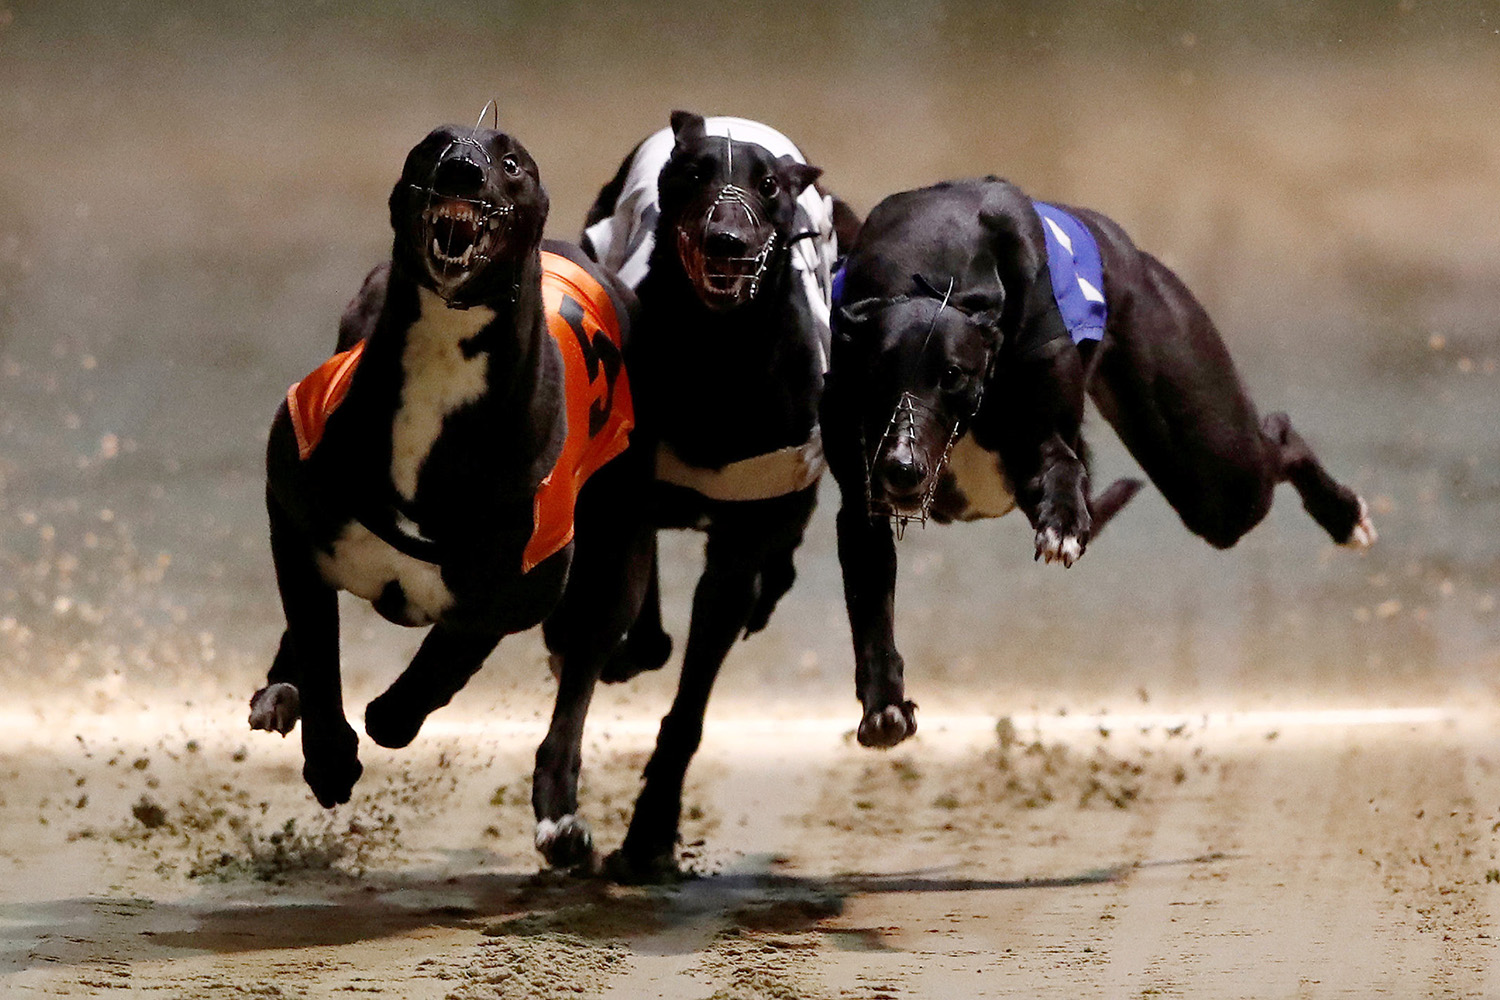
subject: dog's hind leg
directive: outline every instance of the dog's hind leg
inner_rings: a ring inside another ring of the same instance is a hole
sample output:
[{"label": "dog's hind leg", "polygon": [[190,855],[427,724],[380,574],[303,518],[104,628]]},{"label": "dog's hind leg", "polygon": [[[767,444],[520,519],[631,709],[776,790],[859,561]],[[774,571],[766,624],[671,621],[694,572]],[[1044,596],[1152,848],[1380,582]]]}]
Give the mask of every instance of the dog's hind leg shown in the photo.
[{"label": "dog's hind leg", "polygon": [[763,566],[758,577],[755,600],[744,631],[746,637],[761,631],[766,627],[777,605],[794,584],[796,577],[793,555],[802,538],[800,533],[791,547],[783,548],[773,553]]},{"label": "dog's hind leg", "polygon": [[1367,548],[1377,540],[1377,534],[1365,503],[1356,493],[1333,479],[1323,467],[1307,444],[1294,429],[1286,413],[1267,414],[1260,426],[1279,459],[1280,478],[1296,488],[1309,515],[1339,544],[1354,548]]},{"label": "dog's hind leg", "polygon": [[[274,498],[267,495],[272,551],[287,627],[268,685],[252,702],[300,703],[305,780],[322,806],[329,807],[349,800],[352,788],[363,770],[357,758],[357,736],[344,715],[339,662],[339,629],[336,591],[320,577],[312,547]],[[278,684],[291,687],[291,692],[277,691]],[[277,680],[277,675],[295,680]]]},{"label": "dog's hind leg", "polygon": [[[672,640],[662,626],[657,562],[653,556],[649,579],[640,613],[630,628],[625,639],[607,659],[600,678],[607,683],[618,683],[626,681],[644,672],[659,669],[665,665],[672,652]],[[549,627],[548,649],[556,649]],[[554,666],[560,665],[560,657],[554,656]]]},{"label": "dog's hind leg", "polygon": [[404,748],[415,739],[428,715],[447,704],[478,670],[500,641],[501,636],[495,633],[458,631],[438,624],[425,637],[411,663],[390,687],[367,706],[365,713],[365,731],[375,743],[388,748]]}]

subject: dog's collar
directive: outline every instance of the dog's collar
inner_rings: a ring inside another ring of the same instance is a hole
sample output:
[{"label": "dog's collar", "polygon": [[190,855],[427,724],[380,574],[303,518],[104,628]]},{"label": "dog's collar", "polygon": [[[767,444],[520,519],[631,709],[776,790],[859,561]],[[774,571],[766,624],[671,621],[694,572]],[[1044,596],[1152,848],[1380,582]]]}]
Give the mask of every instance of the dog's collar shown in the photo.
[{"label": "dog's collar", "polygon": [[434,565],[439,565],[439,544],[423,534],[419,525],[394,504],[377,510],[367,508],[356,515],[356,520],[379,539],[403,554],[419,561]]},{"label": "dog's collar", "polygon": [[657,481],[688,488],[709,499],[723,501],[765,500],[798,492],[815,485],[826,467],[820,430],[816,426],[807,442],[733,462],[717,469],[691,465],[685,461],[665,441],[658,444],[655,471]]}]

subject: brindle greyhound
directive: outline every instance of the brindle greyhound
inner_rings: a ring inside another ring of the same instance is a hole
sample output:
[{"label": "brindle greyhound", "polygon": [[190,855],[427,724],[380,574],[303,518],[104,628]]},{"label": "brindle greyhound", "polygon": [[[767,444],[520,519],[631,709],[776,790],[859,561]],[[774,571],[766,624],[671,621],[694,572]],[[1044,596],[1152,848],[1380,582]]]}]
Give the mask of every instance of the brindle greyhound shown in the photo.
[{"label": "brindle greyhound", "polygon": [[[823,464],[816,406],[826,359],[831,265],[835,256],[835,212],[844,224],[853,216],[812,185],[820,174],[783,135],[757,122],[676,112],[670,128],[647,138],[627,157],[588,215],[584,248],[636,286],[641,305],[631,366],[642,432],[657,445],[652,517],[660,527],[699,529],[708,534],[704,569],[695,592],[679,690],[662,726],[624,844],[608,863],[612,874],[628,881],[672,874],[685,773],[701,739],[704,712],[717,673],[735,639],[761,630],[794,580],[793,556],[811,514]],[[604,675],[614,681],[663,665],[672,646],[662,627],[654,576],[644,612]],[[578,683],[571,657],[559,656],[563,687]],[[549,643],[564,636],[548,622]]]},{"label": "brindle greyhound", "polygon": [[997,516],[1018,505],[1034,527],[1037,557],[1072,565],[1095,532],[1140,485],[1123,479],[1090,504],[1079,431],[1086,392],[1188,528],[1218,548],[1229,548],[1266,515],[1277,482],[1291,482],[1312,518],[1340,544],[1365,548],[1377,537],[1363,500],[1328,474],[1282,412],[1259,417],[1208,314],[1173,272],[1133,244],[1118,225],[1094,211],[1035,203],[1009,182],[992,179],[941,184],[892,196],[872,210],[848,258],[835,304],[833,355],[821,408],[829,464],[842,491],[838,541],[863,714],[858,740],[868,746],[893,746],[915,731],[914,705],[904,697],[903,662],[892,637],[896,559],[891,522],[931,516],[940,522]]},{"label": "brindle greyhound", "polygon": [[[388,202],[394,235],[392,261],[374,270],[340,324],[340,354],[293,387],[272,424],[268,449],[268,501],[272,548],[287,626],[265,686],[252,697],[250,725],[287,734],[301,717],[305,780],[325,807],[347,801],[362,770],[341,697],[336,592],[349,589],[397,625],[432,626],[410,666],[365,712],[366,733],[384,747],[406,746],[429,713],[450,700],[506,634],[526,629],[553,613],[569,661],[597,672],[640,609],[655,547],[642,507],[650,455],[625,448],[632,422],[629,384],[621,363],[635,302],[633,293],[574,247],[540,240],[549,204],[533,159],[517,140],[499,131],[442,127],[413,148]],[[539,775],[557,775],[568,812],[566,774],[576,774],[579,736],[562,722],[538,752]]]}]

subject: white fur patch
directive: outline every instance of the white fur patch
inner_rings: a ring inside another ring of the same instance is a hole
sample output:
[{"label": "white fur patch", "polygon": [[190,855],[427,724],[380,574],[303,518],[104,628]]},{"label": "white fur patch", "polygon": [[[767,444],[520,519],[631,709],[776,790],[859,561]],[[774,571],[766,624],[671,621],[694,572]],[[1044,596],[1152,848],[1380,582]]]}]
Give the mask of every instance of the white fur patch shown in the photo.
[{"label": "white fur patch", "polygon": [[973,439],[971,434],[965,433],[954,445],[949,455],[948,468],[955,478],[956,485],[966,498],[969,506],[961,517],[968,519],[1003,516],[1015,508],[1015,500],[1009,481],[1002,468],[998,455],[979,446]]},{"label": "white fur patch", "polygon": [[443,582],[438,567],[401,553],[379,538],[357,521],[349,521],[334,543],[331,555],[319,553],[317,557],[319,568],[325,580],[331,585],[350,592],[368,601],[375,601],[391,581],[399,582],[408,602],[408,612],[434,622],[452,605],[454,598]]},{"label": "white fur patch", "polygon": [[537,821],[534,836],[534,843],[537,849],[545,854],[554,843],[561,839],[580,837],[584,845],[591,845],[592,841],[591,833],[586,823],[574,814],[567,814],[555,820],[545,818]]},{"label": "white fur patch", "polygon": [[1359,500],[1359,518],[1349,538],[1341,544],[1354,549],[1366,549],[1373,545],[1378,539],[1378,534],[1369,513],[1368,507],[1362,496]]},{"label": "white fur patch", "polygon": [[393,421],[391,477],[396,490],[407,500],[414,499],[420,472],[448,414],[479,398],[486,389],[487,356],[480,354],[466,358],[459,344],[478,333],[496,317],[494,311],[482,306],[453,310],[433,292],[422,287],[419,291],[421,314],[408,330],[402,356],[403,382],[401,402]]}]

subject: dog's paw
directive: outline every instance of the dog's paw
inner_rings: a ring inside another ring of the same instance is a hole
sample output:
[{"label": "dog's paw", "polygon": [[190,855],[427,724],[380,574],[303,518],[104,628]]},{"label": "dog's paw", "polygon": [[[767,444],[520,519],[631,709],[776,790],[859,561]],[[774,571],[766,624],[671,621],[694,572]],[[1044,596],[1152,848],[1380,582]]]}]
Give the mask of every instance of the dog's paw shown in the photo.
[{"label": "dog's paw", "polygon": [[278,733],[285,737],[295,727],[300,715],[300,697],[297,687],[288,683],[275,683],[257,691],[250,700],[249,726],[252,730],[264,730]]},{"label": "dog's paw", "polygon": [[668,885],[681,882],[691,877],[678,867],[672,850],[638,858],[621,849],[610,853],[602,863],[602,873],[608,879],[622,885]]},{"label": "dog's paw", "polygon": [[573,868],[592,865],[593,856],[592,834],[587,823],[575,814],[569,814],[556,819],[542,819],[537,822],[534,837],[535,846],[545,859],[548,865],[554,868]]},{"label": "dog's paw", "polygon": [[1340,544],[1346,547],[1359,550],[1370,548],[1378,539],[1378,534],[1369,513],[1368,506],[1363,498],[1358,498],[1359,514],[1358,519],[1347,538]]},{"label": "dog's paw", "polygon": [[357,757],[357,737],[352,729],[345,725],[344,731],[333,736],[308,738],[304,727],[303,746],[304,760],[303,777],[319,803],[327,809],[350,801],[353,787],[360,777],[363,769]]},{"label": "dog's paw", "polygon": [[857,739],[860,745],[871,748],[891,748],[916,733],[915,704],[909,700],[897,705],[889,705],[881,709],[866,713],[857,730]]},{"label": "dog's paw", "polygon": [[385,695],[380,695],[366,707],[364,718],[365,731],[376,744],[386,748],[397,749],[407,747],[418,735],[426,716],[413,713],[409,708],[396,703]]},{"label": "dog's paw", "polygon": [[600,678],[604,683],[618,683],[626,681],[644,672],[660,669],[668,660],[672,652],[672,639],[664,632],[659,631],[642,636],[631,635],[615,649],[604,665]]},{"label": "dog's paw", "polygon": [[1086,547],[1086,540],[1077,534],[1064,533],[1050,526],[1037,531],[1035,538],[1035,560],[1043,560],[1047,563],[1061,562],[1065,568],[1070,567],[1080,558]]}]

